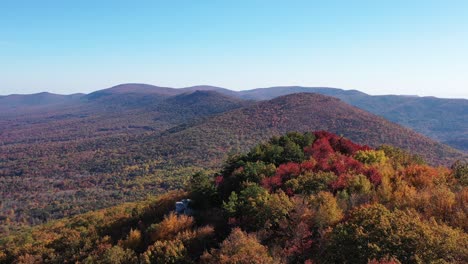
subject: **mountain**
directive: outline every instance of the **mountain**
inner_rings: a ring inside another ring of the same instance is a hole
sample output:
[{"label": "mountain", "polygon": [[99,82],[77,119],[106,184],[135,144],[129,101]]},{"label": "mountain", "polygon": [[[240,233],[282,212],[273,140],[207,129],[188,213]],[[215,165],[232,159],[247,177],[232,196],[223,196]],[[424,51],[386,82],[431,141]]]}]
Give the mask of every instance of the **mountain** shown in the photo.
[{"label": "mountain", "polygon": [[236,95],[236,92],[223,88],[213,86],[205,85],[201,85],[182,88],[178,88],[162,87],[146,84],[132,83],[127,83],[114,86],[113,87],[101,90],[88,94],[85,98],[89,100],[110,96],[118,94],[130,94],[151,95],[168,96],[172,96],[184,93],[198,91],[212,91],[221,93],[227,95],[231,96]]},{"label": "mountain", "polygon": [[280,96],[295,93],[317,93],[336,97],[347,103],[412,129],[431,138],[468,153],[468,99],[446,99],[431,97],[425,97],[398,95],[390,95],[372,96],[356,90],[347,90],[325,87],[311,87],[291,86],[262,88],[240,91],[233,91],[225,88],[203,85],[181,88],[160,87],[146,84],[130,83],[119,85],[85,95],[79,94],[66,96],[44,93],[32,95],[14,95],[0,97],[0,115],[10,115],[25,112],[30,113],[52,108],[59,108],[76,104],[77,100],[86,101],[98,101],[102,104],[113,106],[117,105],[128,107],[134,106],[139,107],[143,104],[152,104],[166,97],[196,91],[214,91],[232,97],[250,100],[268,100]]},{"label": "mountain", "polygon": [[164,96],[171,96],[175,95],[179,93],[176,89],[167,87],[161,87],[152,85],[144,84],[130,83],[122,84],[118,85],[105,89],[90,93],[90,94],[86,95],[85,99],[90,100],[98,99],[99,98],[106,97],[114,95],[131,94],[143,94],[148,95],[150,94]]},{"label": "mountain", "polygon": [[[199,157],[203,157],[203,161],[209,163],[217,163],[226,158],[226,153],[233,151],[244,151],[251,147],[254,142],[261,141],[275,135],[283,134],[289,131],[302,131],[325,130],[344,135],[361,144],[365,144],[375,147],[385,143],[409,150],[413,153],[420,155],[430,162],[438,164],[449,164],[464,155],[442,144],[438,143],[411,130],[390,122],[383,118],[349,105],[336,98],[310,93],[300,93],[283,96],[267,101],[263,101],[251,106],[234,110],[214,117],[194,126],[173,133],[174,129],[162,134],[154,139],[156,143],[155,149],[159,149],[163,156],[169,155],[168,159],[178,161],[189,164],[195,162],[200,163]],[[204,151],[196,154],[197,149]]]},{"label": "mountain", "polygon": [[[61,141],[97,138],[104,136],[111,136],[144,133],[148,131],[162,131],[177,125],[201,118],[248,105],[248,101],[226,96],[212,91],[198,91],[192,92],[188,90],[183,93],[177,92],[177,95],[170,96],[157,93],[147,93],[146,91],[126,93],[117,86],[117,92],[98,92],[83,96],[67,103],[61,99],[61,104],[54,105],[42,103],[40,108],[33,111],[29,108],[22,109],[4,117],[0,121],[0,143],[7,144],[32,141],[37,143],[55,141]],[[144,85],[143,90],[148,88]]]},{"label": "mountain", "polygon": [[39,107],[50,106],[62,106],[66,104],[77,102],[84,94],[61,95],[52,93],[42,92],[42,93],[22,95],[23,94],[16,94],[4,96],[0,96],[0,115],[4,115],[6,113],[13,113],[17,111],[30,110],[34,110]]},{"label": "mountain", "polygon": [[348,99],[347,102],[363,109],[367,110],[384,117],[389,120],[411,128],[418,132],[428,136],[443,143],[459,149],[468,152],[468,100],[464,99],[443,99],[432,97],[416,97],[390,96],[373,96],[372,99],[362,99],[360,100],[356,98]]},{"label": "mountain", "polygon": [[[250,102],[221,94],[213,90],[195,90],[194,92],[190,91],[168,98],[165,103],[158,106],[158,109],[163,109],[168,112],[190,112],[187,114],[200,115],[211,115],[221,113],[230,110],[238,108],[241,106],[246,106],[250,104]],[[191,112],[187,111],[189,108],[193,110]]]},{"label": "mountain", "polygon": [[199,85],[195,86],[188,87],[182,88],[177,89],[180,90],[184,92],[187,92],[192,91],[190,92],[197,91],[212,91],[227,95],[227,96],[236,97],[237,97],[238,93],[239,92],[234,91],[224,88],[214,86],[204,85]]},{"label": "mountain", "polygon": [[45,92],[34,94],[15,94],[4,96],[0,96],[0,115],[20,115],[24,113],[30,114],[39,111],[65,111],[72,107],[76,108],[79,107],[83,108],[89,106],[84,103],[91,102],[110,105],[115,104],[122,106],[131,106],[132,104],[141,106],[142,103],[149,103],[153,104],[162,99],[172,96],[191,93],[197,91],[208,91],[217,92],[232,97],[236,97],[237,93],[228,89],[206,85],[202,85],[180,88],[161,87],[147,84],[131,83],[125,83],[97,91],[87,94],[80,94],[62,95]]},{"label": "mountain", "polygon": [[431,97],[389,95],[373,96],[354,90],[344,90],[335,88],[290,86],[286,87],[280,87],[262,88],[244,91],[239,91],[239,97],[254,100],[268,100],[280,96],[289,94],[306,92],[311,93],[317,93],[332,96],[340,99],[345,102],[385,118],[391,121],[413,129],[416,131],[443,143],[466,152],[468,151],[468,100],[464,99],[446,99]]},{"label": "mountain", "polygon": [[28,114],[46,110],[55,109],[62,111],[61,107],[74,105],[79,101],[97,101],[112,108],[116,106],[133,107],[139,108],[143,104],[153,104],[167,97],[195,91],[214,91],[232,97],[250,100],[268,100],[280,96],[295,93],[317,93],[332,96],[352,105],[383,117],[391,121],[410,128],[431,138],[468,153],[468,99],[446,99],[431,97],[425,97],[398,95],[392,95],[372,96],[356,90],[347,90],[325,87],[311,87],[291,86],[262,88],[240,91],[233,91],[225,88],[203,85],[181,88],[160,87],[146,84],[128,83],[101,90],[85,95],[79,94],[66,96],[44,93],[32,95],[14,95],[0,97],[0,116],[11,115],[16,115],[27,112]]},{"label": "mountain", "polygon": [[337,96],[348,97],[355,96],[359,97],[368,95],[356,90],[345,90],[336,88],[326,87],[312,87],[290,86],[277,86],[279,87],[262,88],[250,89],[252,90],[239,91],[238,94],[242,98],[254,100],[268,100],[277,97],[294,93],[315,93],[337,97]]}]

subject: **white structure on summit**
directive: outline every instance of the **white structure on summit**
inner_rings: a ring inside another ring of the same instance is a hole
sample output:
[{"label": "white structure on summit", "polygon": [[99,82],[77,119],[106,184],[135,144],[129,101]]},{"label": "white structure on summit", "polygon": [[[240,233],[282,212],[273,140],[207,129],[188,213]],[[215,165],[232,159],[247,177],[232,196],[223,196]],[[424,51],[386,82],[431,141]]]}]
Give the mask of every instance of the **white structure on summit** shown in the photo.
[{"label": "white structure on summit", "polygon": [[192,215],[193,210],[190,207],[191,199],[184,199],[175,203],[175,212],[179,215],[183,214],[186,215]]}]

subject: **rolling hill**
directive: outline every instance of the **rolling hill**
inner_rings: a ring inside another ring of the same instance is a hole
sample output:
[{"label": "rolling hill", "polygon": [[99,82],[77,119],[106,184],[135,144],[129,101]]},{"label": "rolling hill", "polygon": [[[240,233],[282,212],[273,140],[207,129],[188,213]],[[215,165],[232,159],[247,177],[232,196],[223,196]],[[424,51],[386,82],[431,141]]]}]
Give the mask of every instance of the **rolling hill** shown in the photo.
[{"label": "rolling hill", "polygon": [[[203,161],[217,163],[226,158],[226,153],[233,151],[244,151],[251,147],[254,142],[262,141],[272,136],[283,134],[289,131],[302,131],[325,130],[344,135],[361,144],[366,144],[374,147],[384,144],[396,146],[410,151],[423,157],[428,161],[434,164],[448,164],[459,158],[462,154],[442,144],[438,143],[411,130],[390,122],[382,118],[347,104],[338,99],[332,97],[309,93],[300,93],[283,96],[267,101],[263,101],[251,106],[234,110],[214,117],[194,126],[186,128],[180,131],[173,129],[155,137],[156,144],[155,149],[159,149],[163,156],[167,155],[169,160],[179,160],[183,163],[188,164],[195,162],[200,163],[199,157],[204,157]],[[204,151],[200,153],[190,154],[200,149]]]},{"label": "rolling hill", "polygon": [[157,93],[136,93],[106,92],[102,95],[90,94],[68,102],[62,100],[60,104],[56,104],[53,100],[43,101],[34,109],[25,107],[10,114],[4,113],[6,115],[0,119],[0,144],[8,144],[26,142],[44,143],[45,142],[75,140],[143,133],[150,131],[162,131],[181,124],[201,118],[248,105],[250,102],[210,91],[188,91],[170,96]]},{"label": "rolling hill", "polygon": [[27,111],[38,111],[36,110],[47,106],[62,107],[67,104],[78,102],[79,100],[84,94],[61,95],[45,92],[25,95],[21,94],[16,94],[4,96],[0,96],[0,116],[3,116],[7,114],[13,114],[18,112]]},{"label": "rolling hill", "polygon": [[289,86],[287,87],[280,87],[262,88],[244,91],[240,91],[238,95],[242,98],[256,100],[268,100],[280,96],[289,94],[302,92],[315,93],[332,96],[338,98],[347,103],[372,113],[383,117],[391,121],[413,129],[418,132],[450,146],[466,152],[468,151],[468,100],[464,99],[446,99],[431,97],[405,96],[399,95],[387,95],[373,96],[354,90],[345,90],[333,88],[321,87],[311,87]]}]

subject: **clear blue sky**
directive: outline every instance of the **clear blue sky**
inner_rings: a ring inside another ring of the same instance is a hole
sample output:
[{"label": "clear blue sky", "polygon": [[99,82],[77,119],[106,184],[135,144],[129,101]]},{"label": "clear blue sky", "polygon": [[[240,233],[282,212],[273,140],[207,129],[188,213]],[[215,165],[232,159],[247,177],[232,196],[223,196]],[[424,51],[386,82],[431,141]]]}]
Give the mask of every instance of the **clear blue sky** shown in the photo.
[{"label": "clear blue sky", "polygon": [[127,82],[135,82],[174,87],[209,84],[237,90],[282,85],[326,86],[360,90],[372,94],[413,94],[468,98],[468,1],[407,1],[272,1],[227,1],[171,1],[92,1],[2,0],[0,7],[0,94],[27,93],[46,91],[61,93],[88,92]]}]

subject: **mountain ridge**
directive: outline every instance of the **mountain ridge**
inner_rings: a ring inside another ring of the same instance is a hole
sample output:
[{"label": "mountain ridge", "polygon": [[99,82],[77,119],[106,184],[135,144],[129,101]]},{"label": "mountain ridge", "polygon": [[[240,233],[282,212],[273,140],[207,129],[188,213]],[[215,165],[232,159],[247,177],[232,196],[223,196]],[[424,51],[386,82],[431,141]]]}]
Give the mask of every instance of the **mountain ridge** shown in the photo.
[{"label": "mountain ridge", "polygon": [[[239,91],[235,91],[220,87],[203,85],[179,88],[162,87],[146,84],[128,83],[118,85],[91,93],[87,95],[81,95],[81,99],[60,106],[72,104],[80,105],[83,101],[98,100],[108,104],[125,105],[127,101],[135,102],[139,100],[143,103],[149,104],[160,101],[166,97],[198,90],[216,91],[225,95],[250,100],[266,100],[283,95],[301,92],[312,92],[337,97],[352,105],[363,109],[410,128],[434,139],[468,153],[468,105],[468,100],[461,98],[452,99],[429,96],[399,95],[371,95],[355,90],[346,90],[329,87],[280,86]],[[58,107],[53,104],[37,105],[31,108],[20,104],[14,108],[8,108],[5,102],[0,108],[5,113],[14,113],[18,111],[37,112],[45,108]],[[131,100],[124,97],[132,97]]]},{"label": "mountain ridge", "polygon": [[[221,148],[212,148],[213,152],[207,155],[217,161],[223,160],[226,156],[221,158],[217,155],[230,151],[229,146],[230,142],[246,142],[263,140],[269,137],[292,131],[298,131],[303,132],[315,130],[326,130],[334,133],[347,135],[353,140],[361,144],[368,144],[375,147],[381,144],[389,144],[406,149],[413,147],[412,151],[423,156],[433,163],[437,160],[437,154],[432,155],[430,149],[433,148],[445,155],[452,153],[456,156],[456,151],[436,142],[417,133],[366,111],[349,105],[338,98],[310,93],[292,94],[278,97],[268,101],[261,101],[251,106],[237,109],[215,116],[201,123],[178,132],[160,140],[166,142],[177,142],[178,146],[184,139],[188,142],[199,142],[224,141]],[[252,147],[248,144],[241,147],[237,146],[232,149],[236,151],[242,151]],[[177,160],[177,156],[186,156],[175,154],[170,157]],[[177,138],[173,138],[178,133],[182,133]],[[407,137],[412,139],[401,139]],[[194,145],[190,145],[192,150]]]}]

